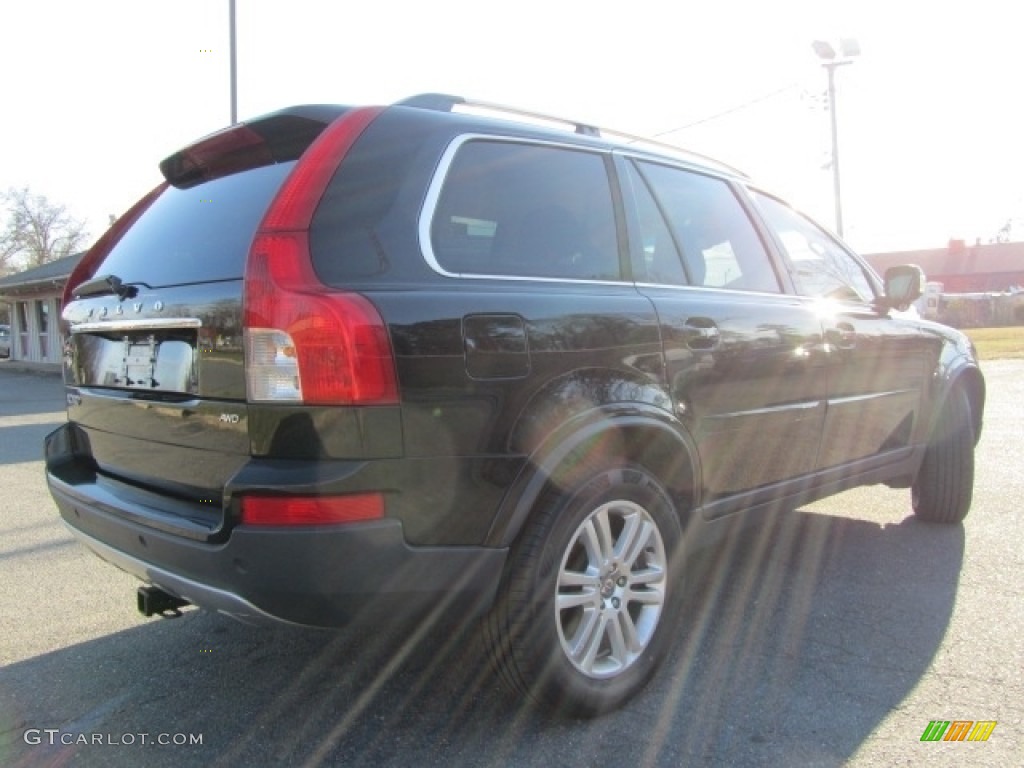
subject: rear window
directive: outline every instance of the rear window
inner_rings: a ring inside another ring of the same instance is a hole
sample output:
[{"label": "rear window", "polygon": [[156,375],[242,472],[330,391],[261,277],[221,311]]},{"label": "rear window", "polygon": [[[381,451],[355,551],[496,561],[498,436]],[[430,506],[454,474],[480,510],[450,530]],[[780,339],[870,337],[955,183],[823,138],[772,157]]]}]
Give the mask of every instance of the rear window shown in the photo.
[{"label": "rear window", "polygon": [[114,274],[127,283],[143,283],[152,287],[241,278],[249,247],[256,230],[275,193],[294,164],[290,161],[253,169],[216,179],[185,189],[168,187],[143,215],[123,236],[97,270],[97,274]]}]

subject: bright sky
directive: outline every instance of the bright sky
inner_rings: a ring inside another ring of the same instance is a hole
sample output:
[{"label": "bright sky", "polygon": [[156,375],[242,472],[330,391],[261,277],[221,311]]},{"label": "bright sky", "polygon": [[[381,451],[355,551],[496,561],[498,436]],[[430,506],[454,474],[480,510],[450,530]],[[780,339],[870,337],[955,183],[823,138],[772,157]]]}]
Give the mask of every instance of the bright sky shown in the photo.
[{"label": "bright sky", "polygon": [[[828,226],[834,226],[828,113],[822,108],[827,77],[809,45],[815,39],[857,38],[863,55],[836,71],[845,238],[862,252],[943,246],[950,237],[987,241],[1011,218],[1018,217],[1015,239],[1024,239],[1024,69],[1019,54],[1024,5],[1012,0],[963,2],[904,0],[750,0],[743,2],[517,0],[510,2],[447,0],[377,0],[368,4],[327,0],[237,0],[239,119],[299,103],[388,103],[418,92],[441,91],[548,112],[645,135],[678,129],[662,138],[735,164]],[[229,123],[228,0],[5,0],[0,6],[0,60],[5,108],[0,123],[0,189],[28,185],[88,221],[94,237],[160,179],[156,164],[170,152]]]}]

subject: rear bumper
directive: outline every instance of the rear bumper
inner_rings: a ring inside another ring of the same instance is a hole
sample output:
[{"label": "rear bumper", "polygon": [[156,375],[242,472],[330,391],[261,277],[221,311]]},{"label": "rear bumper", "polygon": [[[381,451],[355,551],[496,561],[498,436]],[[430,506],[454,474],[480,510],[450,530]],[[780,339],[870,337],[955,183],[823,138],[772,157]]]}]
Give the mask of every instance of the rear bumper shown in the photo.
[{"label": "rear bumper", "polygon": [[261,624],[292,623],[282,618],[273,616],[237,594],[189,579],[126,554],[91,537],[67,523],[71,534],[100,558],[143,581],[157,586],[169,593],[210,610],[227,615],[248,624]]},{"label": "rear bumper", "polygon": [[197,605],[252,623],[281,622],[332,628],[358,622],[390,623],[443,615],[446,620],[465,620],[487,609],[493,601],[508,550],[475,546],[408,546],[401,521],[393,519],[333,526],[289,527],[235,526],[222,541],[203,541],[146,524],[113,506],[111,495],[91,482],[76,483],[48,466],[47,483],[61,515],[74,535],[103,559],[138,578]]}]

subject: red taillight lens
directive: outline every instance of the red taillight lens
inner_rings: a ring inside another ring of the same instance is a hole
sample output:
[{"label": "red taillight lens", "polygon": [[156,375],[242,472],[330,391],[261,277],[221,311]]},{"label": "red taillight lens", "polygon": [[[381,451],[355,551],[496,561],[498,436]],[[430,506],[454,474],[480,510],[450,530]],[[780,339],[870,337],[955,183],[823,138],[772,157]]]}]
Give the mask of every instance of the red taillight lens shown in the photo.
[{"label": "red taillight lens", "polygon": [[251,248],[246,279],[245,331],[248,392],[251,401],[297,400],[309,404],[392,404],[398,402],[397,383],[389,338],[383,321],[369,300],[355,293],[331,292],[315,280],[308,263],[306,233],[258,235]]},{"label": "red taillight lens", "polygon": [[384,517],[384,498],[381,492],[338,496],[312,497],[269,496],[243,496],[241,500],[241,522],[248,525],[265,526],[290,526],[339,524],[380,519]]},{"label": "red taillight lens", "polygon": [[384,109],[379,107],[369,107],[350,111],[327,127],[323,132],[306,150],[282,186],[264,217],[260,227],[260,232],[288,230],[307,230],[322,195],[345,155],[366,128]]},{"label": "red taillight lens", "polygon": [[72,272],[65,285],[62,298],[62,306],[67,306],[74,296],[74,289],[93,276],[100,263],[106,257],[128,229],[145,211],[169,185],[165,182],[160,184],[137,202],[109,228],[89,250]]},{"label": "red taillight lens", "polygon": [[246,267],[244,325],[248,398],[259,402],[290,401],[311,404],[397,404],[398,393],[393,356],[385,324],[374,306],[365,298],[355,293],[333,291],[319,282],[310,263],[308,228],[314,211],[330,179],[350,147],[381,109],[371,108],[351,111],[327,128],[300,159],[269,208],[251,246]]}]

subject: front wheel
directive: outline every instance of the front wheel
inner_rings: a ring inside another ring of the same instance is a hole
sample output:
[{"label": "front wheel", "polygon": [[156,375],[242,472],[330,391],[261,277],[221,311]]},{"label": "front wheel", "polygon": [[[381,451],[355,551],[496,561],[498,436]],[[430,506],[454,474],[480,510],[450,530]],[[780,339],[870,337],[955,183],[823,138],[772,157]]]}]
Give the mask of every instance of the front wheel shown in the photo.
[{"label": "front wheel", "polygon": [[912,502],[915,515],[923,521],[949,524],[960,523],[969,512],[973,494],[975,437],[970,402],[965,391],[959,387],[950,392],[939,415],[921,467],[912,487]]},{"label": "front wheel", "polygon": [[487,622],[487,636],[499,670],[514,687],[542,706],[573,715],[591,716],[616,708],[636,693],[650,678],[666,654],[677,625],[680,587],[678,556],[682,544],[678,515],[668,494],[656,478],[640,466],[612,466],[593,471],[569,493],[552,493],[543,498],[511,554],[496,604]]}]

